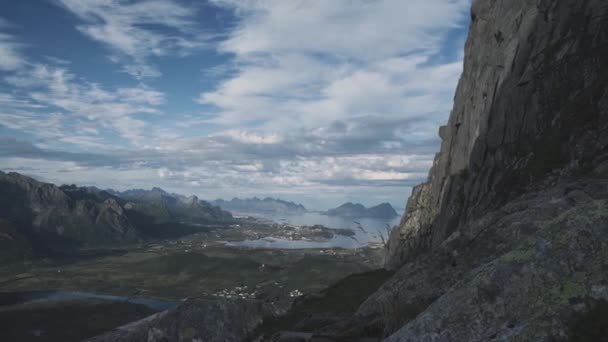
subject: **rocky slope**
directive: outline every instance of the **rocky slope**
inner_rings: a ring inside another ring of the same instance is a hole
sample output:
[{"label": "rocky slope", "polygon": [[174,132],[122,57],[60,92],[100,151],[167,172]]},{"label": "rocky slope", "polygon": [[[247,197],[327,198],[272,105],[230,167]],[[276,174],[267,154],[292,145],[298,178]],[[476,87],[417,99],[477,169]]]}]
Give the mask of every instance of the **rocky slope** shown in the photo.
[{"label": "rocky slope", "polygon": [[351,218],[368,218],[389,219],[397,217],[398,215],[394,208],[388,203],[384,203],[368,208],[359,203],[355,204],[348,202],[336,208],[329,210],[323,214],[330,216],[337,216]]},{"label": "rocky slope", "polygon": [[306,213],[307,209],[303,205],[292,202],[267,197],[263,199],[255,198],[256,197],[244,199],[234,198],[229,201],[219,199],[212,202],[212,204],[234,213],[249,214],[272,215],[296,215]]},{"label": "rocky slope", "polygon": [[360,307],[358,317],[383,317],[388,341],[594,341],[605,339],[606,318],[597,315],[608,307],[608,140],[608,4],[601,0],[515,0],[511,1],[475,0],[472,7],[470,32],[466,47],[464,71],[456,92],[454,107],[447,125],[438,130],[443,142],[426,183],[415,188],[408,202],[406,215],[389,240],[386,267],[398,270],[397,274]]},{"label": "rocky slope", "polygon": [[419,254],[437,248],[446,238],[486,212],[500,207],[520,194],[536,189],[548,187],[564,179],[577,177],[599,167],[606,168],[606,147],[608,143],[606,82],[608,71],[605,67],[607,52],[607,36],[606,2],[599,0],[540,1],[520,0],[506,2],[495,0],[475,0],[471,12],[472,23],[465,49],[464,71],[456,91],[455,102],[448,124],[438,130],[443,142],[430,173],[428,182],[415,188],[407,206],[407,214],[391,238],[387,266],[395,268]]}]

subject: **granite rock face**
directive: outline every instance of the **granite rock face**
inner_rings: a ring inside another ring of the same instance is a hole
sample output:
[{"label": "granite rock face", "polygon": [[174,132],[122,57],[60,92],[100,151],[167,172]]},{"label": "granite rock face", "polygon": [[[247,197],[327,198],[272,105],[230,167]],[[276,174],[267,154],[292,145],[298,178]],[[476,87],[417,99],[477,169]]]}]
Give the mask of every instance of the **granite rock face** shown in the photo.
[{"label": "granite rock face", "polygon": [[474,0],[472,9],[470,33],[466,44],[464,70],[456,92],[454,107],[447,125],[440,128],[441,150],[436,157],[427,182],[415,188],[408,202],[406,213],[398,229],[394,230],[389,243],[386,267],[395,269],[418,255],[438,248],[444,240],[473,220],[503,205],[522,193],[549,187],[566,179],[575,178],[601,165],[606,169],[608,137],[608,94],[607,89],[608,23],[606,2],[601,0],[567,0],[561,1],[537,0]]},{"label": "granite rock face", "polygon": [[572,337],[569,325],[573,318],[590,310],[608,299],[608,178],[593,176],[558,185],[545,190],[525,194],[467,224],[465,228],[446,239],[433,253],[424,254],[407,263],[359,308],[357,317],[381,317],[385,323],[385,333],[392,335],[389,341],[547,341],[578,340]]},{"label": "granite rock face", "polygon": [[360,307],[356,316],[370,320],[379,317],[384,321],[386,341],[592,341],[605,339],[602,328],[608,324],[604,316],[595,313],[608,309],[608,70],[608,2],[601,0],[473,0],[471,28],[465,49],[464,71],[456,92],[454,107],[447,125],[439,129],[442,145],[426,182],[413,190],[400,226],[392,231],[384,265],[398,272]]}]

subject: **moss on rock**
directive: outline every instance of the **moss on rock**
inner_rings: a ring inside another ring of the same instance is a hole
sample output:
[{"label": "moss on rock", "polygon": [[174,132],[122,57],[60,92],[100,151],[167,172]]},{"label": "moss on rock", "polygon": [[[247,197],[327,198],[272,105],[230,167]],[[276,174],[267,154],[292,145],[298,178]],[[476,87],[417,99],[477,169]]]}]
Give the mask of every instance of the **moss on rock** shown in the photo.
[{"label": "moss on rock", "polygon": [[502,260],[508,262],[513,262],[518,263],[525,262],[529,260],[533,257],[535,253],[534,250],[530,249],[516,249],[518,250],[514,250],[507,253],[502,256]]}]

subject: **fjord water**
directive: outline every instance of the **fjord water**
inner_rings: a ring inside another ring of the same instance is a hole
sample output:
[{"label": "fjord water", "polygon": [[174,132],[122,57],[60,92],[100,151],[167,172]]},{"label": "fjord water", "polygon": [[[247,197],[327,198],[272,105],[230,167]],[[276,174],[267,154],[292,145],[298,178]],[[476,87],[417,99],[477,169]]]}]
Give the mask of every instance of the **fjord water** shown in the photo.
[{"label": "fjord water", "polygon": [[270,216],[266,217],[278,223],[288,224],[302,226],[322,225],[329,228],[340,229],[350,229],[355,232],[355,236],[348,236],[336,235],[334,238],[327,241],[293,240],[273,238],[266,238],[255,240],[248,240],[230,243],[227,245],[254,248],[300,249],[311,248],[358,248],[367,246],[371,243],[382,243],[382,239],[388,239],[388,233],[400,220],[400,216],[390,219],[368,218],[351,218],[335,216],[329,216],[314,212],[310,212],[298,215],[288,215]]}]

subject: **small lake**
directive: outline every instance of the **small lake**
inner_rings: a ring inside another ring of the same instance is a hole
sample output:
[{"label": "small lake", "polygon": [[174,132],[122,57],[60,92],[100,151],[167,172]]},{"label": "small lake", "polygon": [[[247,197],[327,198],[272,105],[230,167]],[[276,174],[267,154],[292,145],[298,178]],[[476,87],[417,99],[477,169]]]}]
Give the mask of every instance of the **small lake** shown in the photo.
[{"label": "small lake", "polygon": [[391,229],[400,222],[401,216],[390,219],[358,218],[348,218],[324,215],[312,212],[299,215],[279,216],[264,216],[278,223],[287,223],[297,225],[306,225],[310,226],[319,224],[329,228],[347,228],[355,231],[355,236],[351,237],[337,235],[332,239],[326,241],[292,240],[273,238],[265,238],[257,240],[249,240],[227,243],[227,245],[254,248],[300,249],[311,248],[357,248],[364,247],[371,243],[382,243],[381,233],[387,239],[387,228]]},{"label": "small lake", "polygon": [[75,291],[34,291],[30,292],[0,293],[0,306],[50,302],[64,302],[82,300],[104,300],[118,302],[123,302],[143,305],[154,310],[161,311],[171,309],[177,306],[179,302],[163,300],[156,299],[132,298],[120,296],[97,294]]}]

